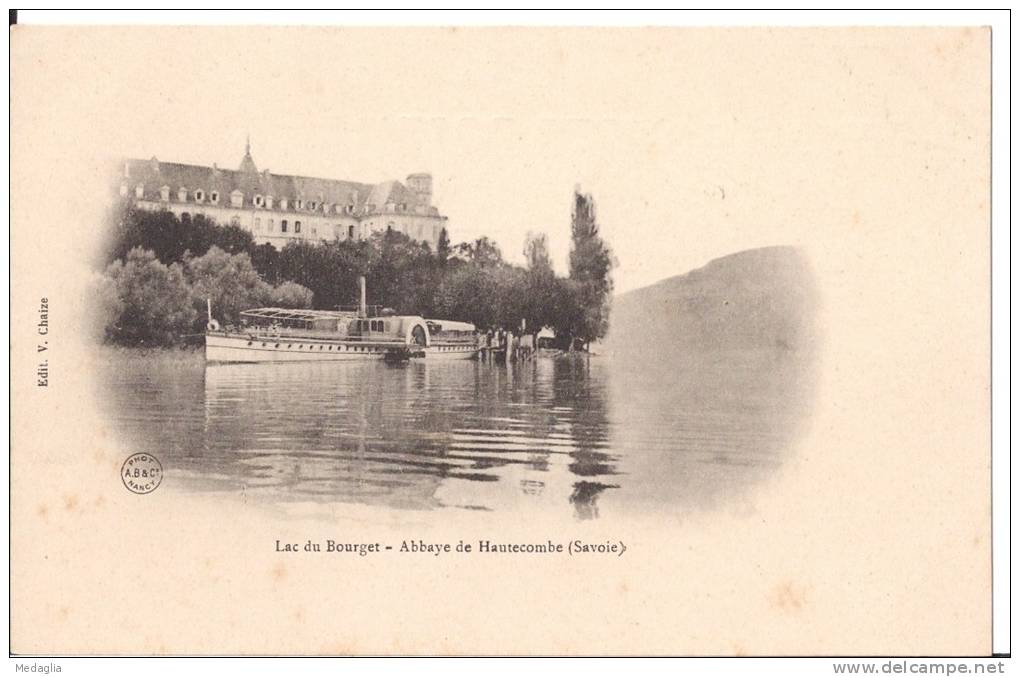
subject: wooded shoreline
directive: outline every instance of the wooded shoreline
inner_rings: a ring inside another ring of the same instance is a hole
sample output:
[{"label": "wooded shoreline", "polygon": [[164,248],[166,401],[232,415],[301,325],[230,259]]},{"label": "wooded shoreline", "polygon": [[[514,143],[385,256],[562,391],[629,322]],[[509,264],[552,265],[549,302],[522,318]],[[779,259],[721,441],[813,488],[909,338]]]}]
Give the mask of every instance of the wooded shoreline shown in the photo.
[{"label": "wooded shoreline", "polygon": [[202,216],[180,218],[167,211],[153,212],[134,208],[129,201],[120,203],[111,211],[113,237],[100,262],[93,284],[95,331],[108,344],[142,347],[183,345],[204,332],[207,301],[211,302],[214,317],[223,324],[238,323],[242,310],[262,306],[331,310],[357,301],[359,275],[367,278],[369,303],[398,312],[472,322],[480,332],[501,331],[530,336],[534,342],[543,327],[553,330],[557,348],[582,348],[607,333],[613,262],[611,251],[598,234],[593,198],[575,191],[569,273],[566,277],[555,274],[544,234],[529,234],[524,246],[525,266],[506,262],[497,243],[486,237],[452,246],[445,228],[435,252],[425,243],[388,229],[361,240],[295,241],[278,250],[271,244],[256,245],[253,235],[240,227],[219,225]]}]

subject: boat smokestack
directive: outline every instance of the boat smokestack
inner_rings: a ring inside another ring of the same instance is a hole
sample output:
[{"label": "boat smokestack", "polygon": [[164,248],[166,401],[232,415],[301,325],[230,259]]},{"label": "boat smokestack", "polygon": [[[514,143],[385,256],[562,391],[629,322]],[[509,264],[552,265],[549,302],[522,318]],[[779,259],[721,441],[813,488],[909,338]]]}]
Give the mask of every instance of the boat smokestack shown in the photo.
[{"label": "boat smokestack", "polygon": [[366,294],[366,279],[363,275],[358,277],[359,283],[359,289],[360,293],[359,308],[360,317],[364,318],[367,317]]}]

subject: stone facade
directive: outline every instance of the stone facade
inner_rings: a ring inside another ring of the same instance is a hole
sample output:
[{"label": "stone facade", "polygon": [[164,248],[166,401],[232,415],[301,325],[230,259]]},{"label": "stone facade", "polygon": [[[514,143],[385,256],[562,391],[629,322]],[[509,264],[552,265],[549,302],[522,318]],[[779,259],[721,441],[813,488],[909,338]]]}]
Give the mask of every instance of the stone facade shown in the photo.
[{"label": "stone facade", "polygon": [[154,156],[151,160],[130,159],[124,160],[119,185],[119,195],[141,209],[170,211],[179,216],[202,214],[222,225],[237,225],[251,232],[257,244],[270,243],[279,249],[292,240],[329,241],[336,239],[362,239],[389,228],[436,247],[447,220],[432,203],[432,176],[426,173],[408,175],[406,184],[394,180],[377,184],[277,174],[258,170],[251,155],[249,143],[238,170],[158,161]]}]

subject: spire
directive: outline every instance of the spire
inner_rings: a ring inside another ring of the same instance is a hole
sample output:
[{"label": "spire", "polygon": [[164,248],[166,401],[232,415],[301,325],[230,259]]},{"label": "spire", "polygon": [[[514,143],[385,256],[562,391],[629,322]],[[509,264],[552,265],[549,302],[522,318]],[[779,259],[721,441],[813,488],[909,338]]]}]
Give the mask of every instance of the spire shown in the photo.
[{"label": "spire", "polygon": [[250,135],[246,135],[246,139],[245,154],[238,170],[244,173],[250,173],[255,174],[258,170],[251,156],[250,143]]}]

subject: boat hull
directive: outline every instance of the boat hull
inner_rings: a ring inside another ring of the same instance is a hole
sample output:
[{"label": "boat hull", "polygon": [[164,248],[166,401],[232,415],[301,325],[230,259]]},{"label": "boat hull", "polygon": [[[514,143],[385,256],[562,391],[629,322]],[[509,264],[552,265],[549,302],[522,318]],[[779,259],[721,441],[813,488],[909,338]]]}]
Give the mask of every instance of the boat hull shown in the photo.
[{"label": "boat hull", "polygon": [[[378,343],[373,344],[324,339],[288,337],[258,337],[220,332],[210,332],[206,334],[205,353],[206,362],[223,363],[297,362],[337,362],[382,360],[386,353],[401,345]],[[459,345],[432,345],[424,349],[425,360],[452,360],[473,358],[477,351],[474,347]]]}]

